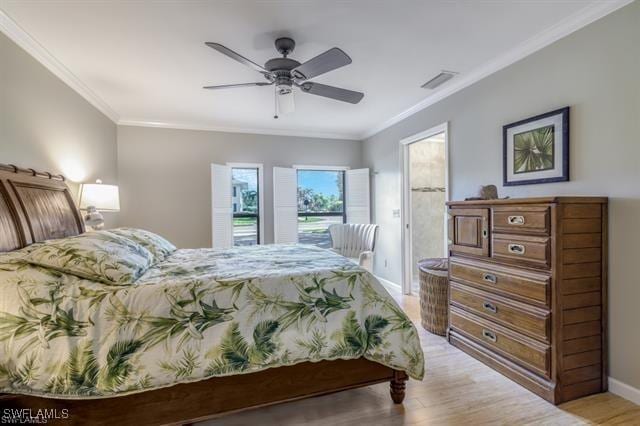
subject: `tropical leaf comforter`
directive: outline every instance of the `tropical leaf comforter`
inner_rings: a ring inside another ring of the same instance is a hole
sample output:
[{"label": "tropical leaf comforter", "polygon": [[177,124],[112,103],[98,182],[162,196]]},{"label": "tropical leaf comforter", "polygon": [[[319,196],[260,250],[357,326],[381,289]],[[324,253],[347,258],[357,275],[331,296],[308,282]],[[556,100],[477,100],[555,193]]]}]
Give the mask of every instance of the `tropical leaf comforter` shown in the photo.
[{"label": "tropical leaf comforter", "polygon": [[414,325],[372,275],[338,255],[316,247],[300,245],[266,245],[224,250],[202,249],[177,251],[152,267],[133,284],[120,287],[96,282],[22,262],[20,251],[0,255],[0,392],[80,399],[123,395],[218,376],[241,374],[307,361],[364,358],[407,372],[412,378],[421,379],[424,373],[423,353]]}]

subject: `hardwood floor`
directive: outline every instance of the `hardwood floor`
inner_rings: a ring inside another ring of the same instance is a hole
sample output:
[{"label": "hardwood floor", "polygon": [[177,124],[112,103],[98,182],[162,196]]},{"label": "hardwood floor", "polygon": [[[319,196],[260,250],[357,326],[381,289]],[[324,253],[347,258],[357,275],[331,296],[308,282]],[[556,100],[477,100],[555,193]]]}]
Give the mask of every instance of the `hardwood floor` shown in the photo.
[{"label": "hardwood floor", "polygon": [[388,290],[416,323],[425,353],[427,369],[425,379],[421,382],[410,380],[407,387],[407,397],[402,405],[394,405],[389,396],[388,383],[229,415],[197,424],[202,426],[227,425],[402,425],[514,425],[533,424],[556,425],[640,425],[640,407],[624,399],[609,393],[601,394],[573,401],[556,407],[448,344],[444,338],[427,333],[419,324],[419,306],[417,298],[404,296],[394,289]]}]

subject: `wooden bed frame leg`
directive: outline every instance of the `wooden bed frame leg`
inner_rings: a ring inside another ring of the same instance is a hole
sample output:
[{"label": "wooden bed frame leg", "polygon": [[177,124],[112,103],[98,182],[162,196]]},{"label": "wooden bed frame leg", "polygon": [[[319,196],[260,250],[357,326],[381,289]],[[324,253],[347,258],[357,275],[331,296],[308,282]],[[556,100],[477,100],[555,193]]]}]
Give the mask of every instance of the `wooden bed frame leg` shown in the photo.
[{"label": "wooden bed frame leg", "polygon": [[394,403],[399,404],[403,402],[405,395],[406,382],[408,378],[405,372],[396,370],[394,370],[394,374],[392,379],[390,383],[390,394],[392,399]]}]

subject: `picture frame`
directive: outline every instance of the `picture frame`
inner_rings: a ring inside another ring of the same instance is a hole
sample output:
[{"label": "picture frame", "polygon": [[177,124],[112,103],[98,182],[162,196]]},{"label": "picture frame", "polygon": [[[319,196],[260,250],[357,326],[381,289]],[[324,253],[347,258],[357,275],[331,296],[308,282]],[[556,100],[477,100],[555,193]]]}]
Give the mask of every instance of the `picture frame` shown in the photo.
[{"label": "picture frame", "polygon": [[569,124],[570,106],[562,108],[538,115],[503,126],[503,186],[510,186],[569,181],[569,161],[570,157],[569,132]]}]

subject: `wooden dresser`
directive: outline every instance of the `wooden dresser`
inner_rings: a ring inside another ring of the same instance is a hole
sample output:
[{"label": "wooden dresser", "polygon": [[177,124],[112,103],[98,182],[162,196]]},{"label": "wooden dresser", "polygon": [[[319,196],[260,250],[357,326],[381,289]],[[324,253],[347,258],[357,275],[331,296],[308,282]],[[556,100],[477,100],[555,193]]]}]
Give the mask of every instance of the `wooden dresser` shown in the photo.
[{"label": "wooden dresser", "polygon": [[605,391],[607,387],[607,199],[590,197],[547,197],[538,198],[452,202],[448,203],[449,223],[450,286],[449,305],[449,342],[554,404]]}]

